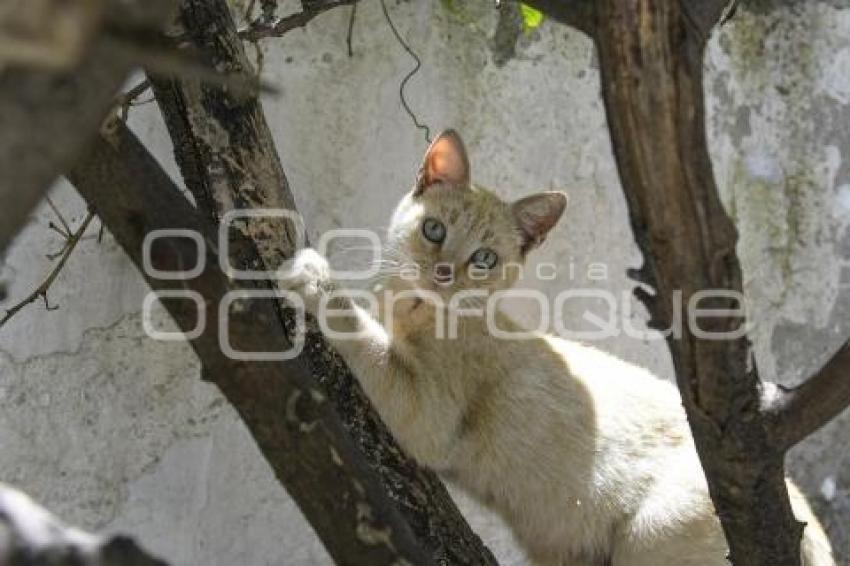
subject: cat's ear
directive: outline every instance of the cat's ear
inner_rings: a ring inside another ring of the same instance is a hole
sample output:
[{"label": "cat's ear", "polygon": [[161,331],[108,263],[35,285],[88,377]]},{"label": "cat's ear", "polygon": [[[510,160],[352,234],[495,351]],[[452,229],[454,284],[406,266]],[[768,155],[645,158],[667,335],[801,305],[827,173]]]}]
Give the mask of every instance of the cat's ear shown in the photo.
[{"label": "cat's ear", "polygon": [[431,186],[440,182],[453,187],[463,188],[468,186],[470,180],[469,163],[465,147],[459,135],[454,130],[450,129],[442,132],[430,145],[425,155],[417,177],[415,194],[420,195]]},{"label": "cat's ear", "polygon": [[523,254],[541,244],[550,230],[554,227],[562,215],[567,205],[567,197],[565,193],[557,191],[547,191],[522,198],[511,205],[512,212],[524,239],[522,250]]}]

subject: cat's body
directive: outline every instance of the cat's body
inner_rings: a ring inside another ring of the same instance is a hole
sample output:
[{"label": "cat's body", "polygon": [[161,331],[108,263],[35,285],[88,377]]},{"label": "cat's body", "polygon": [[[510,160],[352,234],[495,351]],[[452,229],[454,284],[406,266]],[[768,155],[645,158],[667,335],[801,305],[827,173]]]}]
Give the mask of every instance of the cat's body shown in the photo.
[{"label": "cat's body", "polygon": [[[486,316],[459,316],[456,340],[437,336],[445,308],[413,296],[396,301],[376,318],[342,298],[331,300],[330,307],[352,309],[352,316],[334,319],[330,327],[339,332],[360,332],[359,338],[331,339],[353,369],[375,407],[401,445],[420,462],[454,480],[505,518],[535,563],[550,566],[726,566],[726,547],[676,389],[644,370],[590,347],[538,333],[524,340],[494,338]],[[513,277],[490,266],[488,278],[474,279],[461,272],[463,259],[473,257],[478,264],[492,264],[491,251],[501,264],[523,260],[527,251],[541,242],[563,211],[565,200],[557,193],[545,193],[508,205],[486,191],[469,186],[468,166],[461,142],[449,132],[431,147],[415,190],[400,203],[390,228],[390,250],[421,267],[423,275],[415,282],[390,274],[382,290],[396,292],[416,288],[449,301],[452,292],[472,288],[492,291],[511,287]],[[296,258],[298,277],[289,284],[300,291],[310,312],[320,311],[323,294],[331,287],[325,260],[309,249]],[[802,549],[804,566],[832,566],[834,562],[824,532],[799,492],[789,483],[796,516],[808,524]],[[500,331],[521,330],[508,316],[496,311],[495,320]],[[439,265],[450,264],[457,271],[449,285],[442,280]]]}]

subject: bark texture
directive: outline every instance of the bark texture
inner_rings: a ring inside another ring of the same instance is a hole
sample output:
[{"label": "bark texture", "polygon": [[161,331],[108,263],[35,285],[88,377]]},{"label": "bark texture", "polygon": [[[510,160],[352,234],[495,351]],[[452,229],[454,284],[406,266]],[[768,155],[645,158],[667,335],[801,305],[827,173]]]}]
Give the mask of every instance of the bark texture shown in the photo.
[{"label": "bark texture", "polygon": [[[606,0],[598,4],[596,43],[599,52],[604,96],[614,149],[636,239],[646,260],[637,277],[655,288],[655,294],[641,293],[658,329],[670,328],[676,312],[688,313],[694,293],[705,290],[726,290],[742,294],[741,268],[736,253],[737,232],[721,204],[715,184],[705,135],[702,72],[704,38],[677,2],[618,2]],[[699,339],[685,319],[680,337],[670,333],[668,341],[680,390],[716,508],[722,521],[734,565],[800,564],[799,545],[803,527],[793,517],[784,481],[783,450],[771,443],[767,420],[762,415],[762,390],[748,337]],[[731,334],[745,322],[742,317],[729,316],[698,320],[702,331]],[[703,302],[701,308],[738,309],[743,305],[731,298]]]}]

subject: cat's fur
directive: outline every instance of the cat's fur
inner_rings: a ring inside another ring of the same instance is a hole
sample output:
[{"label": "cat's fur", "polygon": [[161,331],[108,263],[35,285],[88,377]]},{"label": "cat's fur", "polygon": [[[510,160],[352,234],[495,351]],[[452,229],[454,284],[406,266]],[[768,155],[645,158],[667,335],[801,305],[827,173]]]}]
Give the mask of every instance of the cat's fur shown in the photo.
[{"label": "cat's fur", "polygon": [[[353,316],[335,320],[331,326],[338,331],[360,331],[361,338],[331,341],[349,363],[375,407],[401,445],[421,463],[450,477],[505,518],[535,564],[556,566],[726,566],[726,546],[676,389],[644,370],[591,347],[542,334],[530,340],[505,340],[491,337],[483,317],[461,316],[457,340],[435,338],[435,308],[427,301],[411,297],[394,304],[392,328],[384,327],[388,312],[376,318],[343,298],[331,300],[331,308],[353,308]],[[490,192],[469,185],[469,164],[459,137],[452,131],[443,133],[428,151],[415,188],[403,198],[393,217],[387,240],[391,257],[419,265],[421,276],[413,286],[447,297],[453,292],[468,288],[503,289],[512,286],[516,271],[495,269],[484,281],[473,280],[464,273],[471,254],[483,245],[499,253],[499,264],[523,261],[527,251],[539,244],[561,215],[567,200],[560,193],[542,193],[508,205]],[[332,288],[325,259],[309,248],[296,256],[296,277],[282,284],[299,291],[310,311],[318,311],[323,293]],[[832,566],[834,562],[826,535],[799,491],[789,482],[795,514],[806,523],[802,562],[807,566]],[[439,218],[447,228],[444,242],[439,246],[422,237],[424,218]],[[433,283],[434,266],[442,261],[455,267],[454,283],[446,287]],[[391,273],[383,287],[399,291],[412,285]],[[500,330],[519,329],[505,314],[496,315]]]}]

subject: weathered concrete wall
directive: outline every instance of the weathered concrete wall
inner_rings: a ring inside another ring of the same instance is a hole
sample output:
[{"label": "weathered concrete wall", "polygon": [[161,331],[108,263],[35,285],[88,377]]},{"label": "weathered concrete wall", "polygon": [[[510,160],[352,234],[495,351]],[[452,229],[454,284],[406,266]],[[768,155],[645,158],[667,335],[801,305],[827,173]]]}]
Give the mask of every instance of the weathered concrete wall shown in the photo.
[{"label": "weathered concrete wall", "polygon": [[[214,388],[198,380],[198,364],[186,344],[155,342],[145,337],[139,312],[146,287],[108,234],[98,245],[96,222],[50,294],[56,312],[33,305],[0,330],[0,479],[22,487],[64,517],[89,528],[130,531],[176,564],[327,564],[328,558],[291,501],[279,488],[242,425]],[[850,330],[850,5],[845,1],[785,2],[774,0],[748,3],[711,43],[706,80],[715,171],[726,203],[742,231],[740,248],[755,325],[753,336],[763,375],[790,384],[815,369]],[[506,18],[497,37],[498,16],[487,0],[452,3],[431,2],[388,3],[396,23],[423,60],[423,70],[411,80],[408,95],[411,106],[433,128],[457,126],[470,146],[474,178],[512,198],[543,188],[563,188],[572,195],[568,214],[536,259],[560,265],[556,281],[525,281],[552,296],[564,288],[581,286],[618,292],[631,288],[623,270],[639,263],[610,149],[591,43],[579,33],[548,22],[531,34],[514,33]],[[326,13],[305,30],[265,43],[267,79],[281,87],[281,95],[264,103],[285,165],[312,238],[332,227],[383,227],[397,199],[411,183],[425,143],[398,103],[398,82],[414,64],[391,35],[376,0],[364,0],[358,11],[351,59],[346,55],[347,10]],[[850,415],[846,415],[794,451],[789,467],[829,528],[846,564],[850,564]],[[60,241],[47,227],[49,210],[42,206],[10,252],[0,276],[9,286],[10,302],[28,292],[50,266],[45,257]],[[669,357],[663,342],[622,337],[606,340],[601,346],[670,378]],[[525,563],[499,521],[460,496],[463,508],[505,564]],[[132,123],[168,169],[176,175],[167,137],[154,105],[133,109]],[[51,193],[60,208],[79,221],[85,209],[71,188],[62,183]],[[606,314],[595,301],[567,303],[567,316],[575,328],[594,328],[581,320],[585,311]],[[607,278],[587,277],[592,262],[607,265]],[[646,314],[632,301],[634,324],[641,324]]]}]

